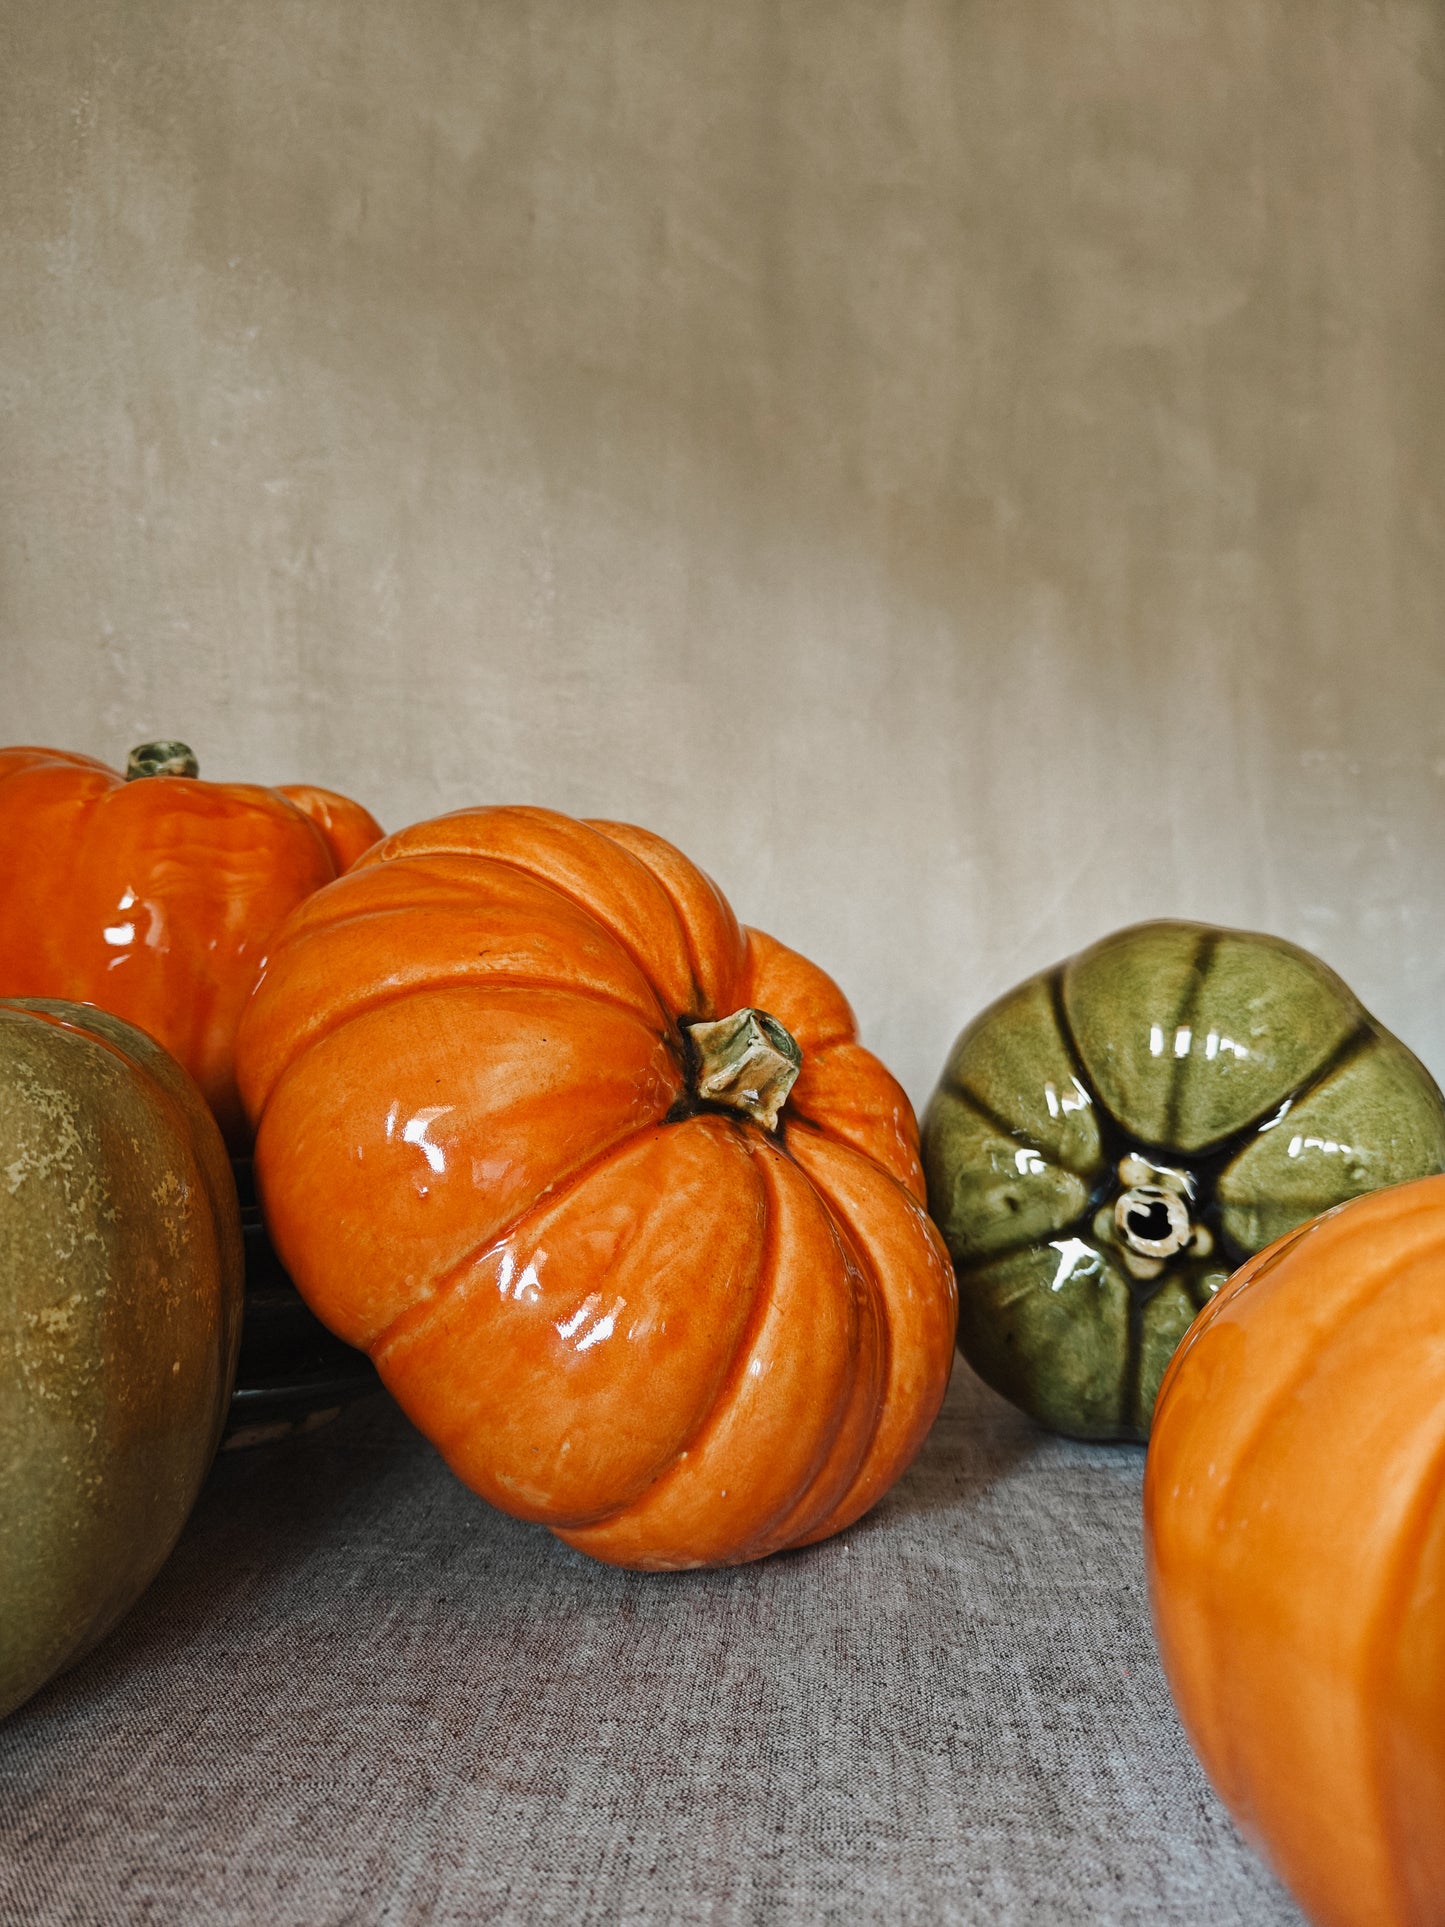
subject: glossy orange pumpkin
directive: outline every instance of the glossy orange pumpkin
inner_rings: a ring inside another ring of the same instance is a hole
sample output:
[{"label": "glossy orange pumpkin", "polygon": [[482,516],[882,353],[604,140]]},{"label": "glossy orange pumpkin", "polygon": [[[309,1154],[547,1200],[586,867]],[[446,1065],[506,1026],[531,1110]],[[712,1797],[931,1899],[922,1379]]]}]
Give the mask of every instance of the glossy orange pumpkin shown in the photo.
[{"label": "glossy orange pumpkin", "polygon": [[95,1004],[148,1032],[182,1063],[200,1086],[233,1149],[242,1148],[248,1132],[234,1083],[233,1050],[236,1026],[272,933],[290,910],[341,871],[382,833],[367,811],[345,798],[307,785],[272,788],[201,781],[184,744],[149,744],[132,753],[130,779],[91,757],[43,748],[0,748],[0,996],[59,998]]},{"label": "glossy orange pumpkin", "polygon": [[391,836],[291,917],[275,944],[238,1039],[240,1085],[257,1128],[257,1176],[272,1239],[312,1309],[344,1339],[369,1351],[393,1394],[465,1481],[502,1509],[549,1525],[571,1544],[612,1563],[657,1568],[738,1562],[835,1533],[867,1509],[908,1465],[938,1409],[949,1375],[957,1306],[948,1259],[924,1212],[915,1120],[903,1091],[857,1040],[854,1019],[838,988],[816,967],[760,932],[742,930],[717,888],[673,847],[645,831],[523,807],[461,812]]},{"label": "glossy orange pumpkin", "polygon": [[1189,1736],[1226,1803],[1321,1927],[1439,1927],[1445,1920],[1445,1178],[1433,1177],[1351,1201],[1282,1239],[1241,1268],[1191,1327],[1165,1378],[1156,1410],[1146,1473],[1146,1538],[1156,1630],[1167,1674]]}]

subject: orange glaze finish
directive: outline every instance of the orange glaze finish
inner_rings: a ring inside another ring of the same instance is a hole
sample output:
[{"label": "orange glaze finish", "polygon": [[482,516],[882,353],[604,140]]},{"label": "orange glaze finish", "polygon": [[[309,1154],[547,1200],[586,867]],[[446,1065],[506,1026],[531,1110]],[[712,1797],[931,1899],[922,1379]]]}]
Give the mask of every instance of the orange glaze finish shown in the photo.
[{"label": "orange glaze finish", "polygon": [[1243,1266],[1195,1321],[1169,1368],[1156,1406],[1145,1479],[1146,1544],[1156,1631],[1167,1674],[1188,1734],[1227,1806],[1275,1865],[1317,1927],[1439,1927],[1445,1920],[1445,1178],[1435,1177],[1361,1197],[1292,1232]]},{"label": "orange glaze finish", "polygon": [[130,780],[93,758],[42,748],[0,749],[0,995],[61,998],[94,1004],[144,1029],[179,1059],[201,1087],[233,1150],[243,1149],[250,1134],[235,1086],[233,1056],[236,1026],[272,933],[292,909],[327,882],[381,831],[360,806],[325,791],[299,787],[293,792],[170,775]]},{"label": "orange glaze finish", "polygon": [[276,786],[276,793],[284,797],[311,820],[321,832],[332,854],[337,874],[342,873],[382,836],[381,828],[367,810],[351,799],[317,786],[285,784]]},{"label": "orange glaze finish", "polygon": [[[272,1237],[302,1293],[333,1330],[368,1349],[394,1395],[467,1483],[503,1510],[545,1523],[578,1548],[613,1563],[656,1569],[738,1562],[839,1531],[874,1503],[910,1462],[937,1412],[950,1372],[957,1305],[949,1261],[922,1208],[915,1121],[902,1089],[861,1045],[846,1000],[822,971],[768,937],[741,929],[719,890],[674,848],[647,832],[522,807],[461,812],[390,836],[297,911],[277,938],[237,1041],[240,1086],[257,1128],[257,1175]],[[747,1116],[695,1103],[685,1025],[750,1006],[768,1010],[801,1045],[804,1065],[775,1136]]]}]

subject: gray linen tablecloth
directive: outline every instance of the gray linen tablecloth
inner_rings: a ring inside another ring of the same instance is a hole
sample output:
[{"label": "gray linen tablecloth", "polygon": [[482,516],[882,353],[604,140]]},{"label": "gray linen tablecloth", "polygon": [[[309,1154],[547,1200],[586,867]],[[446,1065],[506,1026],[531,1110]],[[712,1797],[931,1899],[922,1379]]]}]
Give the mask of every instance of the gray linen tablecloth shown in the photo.
[{"label": "gray linen tablecloth", "polygon": [[221,1460],[176,1553],[147,1596],[101,1649],[0,1728],[0,1917],[8,1922],[363,1923],[798,1921],[1279,1924],[1300,1917],[1234,1832],[1187,1751],[1152,1650],[1141,1567],[1138,1499],[1143,1453],[1048,1440],[959,1367],[942,1417],[913,1472],[869,1518],[832,1543],[735,1571],[660,1578],[607,1570],[474,1500],[385,1398],[372,1398],[319,1433]]}]

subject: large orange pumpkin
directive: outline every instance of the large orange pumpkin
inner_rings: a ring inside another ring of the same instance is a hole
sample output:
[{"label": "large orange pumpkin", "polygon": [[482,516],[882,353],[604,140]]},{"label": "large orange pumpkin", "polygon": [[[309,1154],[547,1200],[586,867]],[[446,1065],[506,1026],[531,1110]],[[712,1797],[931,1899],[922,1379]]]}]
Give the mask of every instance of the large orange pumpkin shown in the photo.
[{"label": "large orange pumpkin", "polygon": [[821,970],[760,932],[742,930],[716,887],[673,847],[643,830],[523,807],[462,811],[390,837],[293,915],[275,943],[237,1042],[241,1088],[257,1128],[257,1179],[271,1234],[288,1270],[321,1319],[370,1353],[393,1394],[466,1482],[505,1511],[548,1524],[571,1544],[612,1563],[658,1568],[737,1562],[829,1535],[860,1516],[908,1465],[937,1411],[948,1379],[957,1307],[948,1259],[925,1214],[914,1117],[900,1086],[858,1042],[848,1003]]},{"label": "large orange pumpkin", "polygon": [[1445,1920],[1445,1177],[1433,1177],[1349,1202],[1282,1239],[1242,1267],[1191,1327],[1165,1378],[1156,1410],[1146,1473],[1146,1535],[1155,1624],[1166,1670],[1187,1731],[1220,1793],[1320,1927],[1439,1927]]},{"label": "large orange pumpkin", "polygon": [[233,1149],[244,1148],[246,1125],[234,1083],[233,1050],[236,1026],[273,930],[296,904],[333,878],[382,833],[358,803],[312,786],[267,787],[203,782],[185,744],[159,742],[133,750],[127,776],[88,756],[42,748],[0,748],[0,995],[91,1002],[148,1032],[185,1066],[202,1089]]}]

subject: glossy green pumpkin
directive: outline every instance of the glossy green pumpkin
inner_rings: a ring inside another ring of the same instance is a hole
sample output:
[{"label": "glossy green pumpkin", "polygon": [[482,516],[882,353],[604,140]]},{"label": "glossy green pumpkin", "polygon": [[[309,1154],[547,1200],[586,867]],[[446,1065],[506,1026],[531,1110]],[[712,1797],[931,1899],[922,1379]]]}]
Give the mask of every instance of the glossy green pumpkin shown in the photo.
[{"label": "glossy green pumpkin", "polygon": [[1342,981],[1314,956],[1280,939],[1180,922],[1153,922],[1121,931],[1004,996],[959,1036],[925,1117],[923,1141],[930,1205],[959,1273],[961,1350],[980,1376],[1048,1428],[1085,1438],[1146,1439],[1161,1375],[1192,1318],[1243,1260],[1300,1222],[1357,1194],[1445,1170],[1445,1100],[1418,1060],[1368,1015]]},{"label": "glossy green pumpkin", "polygon": [[91,1006],[19,999],[0,1001],[0,1717],[97,1642],[147,1585],[175,1543],[213,1455],[227,1408],[239,1340],[243,1265],[236,1195],[220,1134],[195,1085],[147,1035]]}]

